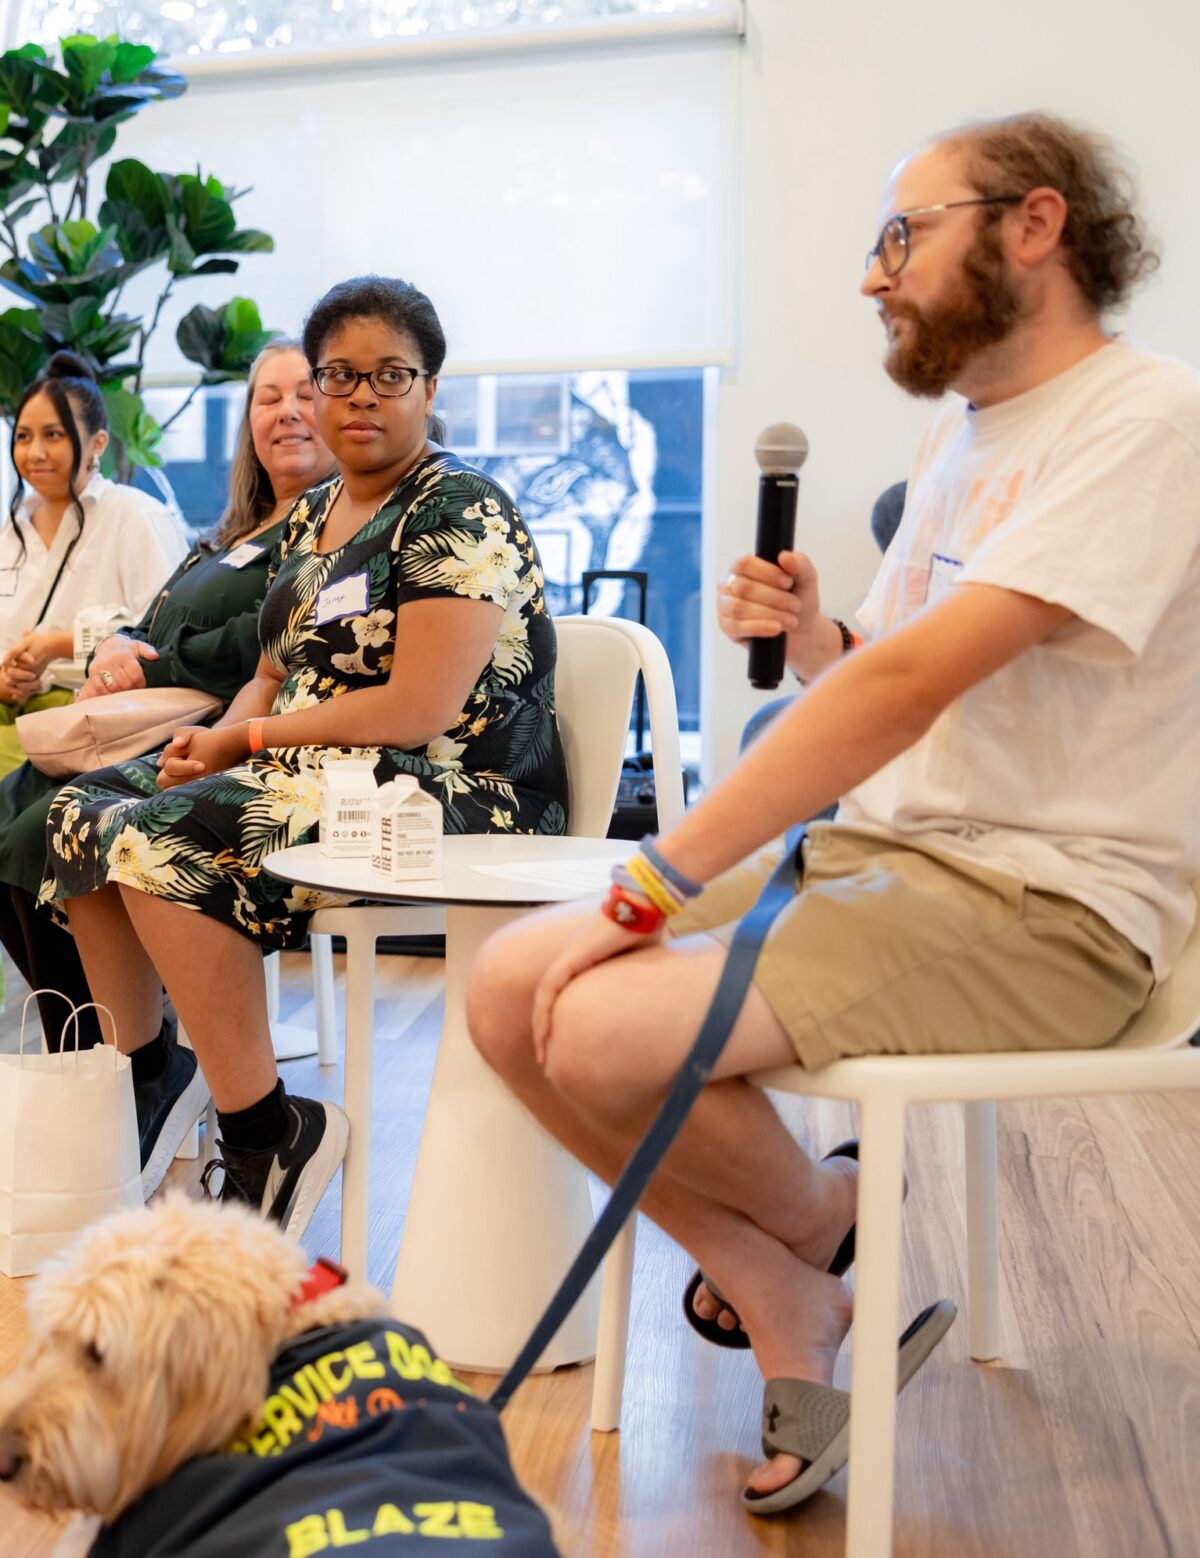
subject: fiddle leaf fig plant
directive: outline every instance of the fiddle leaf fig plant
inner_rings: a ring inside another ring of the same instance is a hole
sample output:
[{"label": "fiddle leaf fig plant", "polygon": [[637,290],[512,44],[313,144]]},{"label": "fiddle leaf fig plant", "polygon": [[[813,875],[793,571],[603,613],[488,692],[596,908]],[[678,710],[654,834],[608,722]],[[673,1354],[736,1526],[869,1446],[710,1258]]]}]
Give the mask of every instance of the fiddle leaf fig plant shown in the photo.
[{"label": "fiddle leaf fig plant", "polygon": [[[22,391],[55,349],[70,348],[91,363],[106,397],[113,435],[105,465],[126,480],[134,466],[162,464],[158,449],[162,431],[146,410],[142,395],[147,348],[176,285],[196,277],[237,272],[241,256],[272,252],[274,240],[261,230],[239,228],[233,206],[245,193],[200,170],[177,173],[156,171],[134,158],[109,162],[100,199],[96,201],[97,166],[113,152],[119,126],[151,104],[168,101],[185,91],[185,78],[159,61],[153,48],[118,38],[77,34],[61,40],[57,65],[40,45],[30,43],[0,55],[0,282],[17,305],[0,314],[0,413],[11,418]],[[181,354],[202,369],[199,386],[245,377],[258,350],[277,332],[264,330],[256,305],[236,297],[220,310],[198,305],[187,314],[175,334]],[[145,315],[120,311],[123,290],[134,277],[155,269],[159,275],[157,299]]]}]

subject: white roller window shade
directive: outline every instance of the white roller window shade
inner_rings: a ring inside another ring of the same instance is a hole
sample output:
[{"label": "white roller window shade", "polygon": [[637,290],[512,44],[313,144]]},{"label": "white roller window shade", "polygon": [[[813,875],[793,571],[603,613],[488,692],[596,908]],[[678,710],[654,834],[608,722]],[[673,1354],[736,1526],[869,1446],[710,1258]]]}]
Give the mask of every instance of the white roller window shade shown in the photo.
[{"label": "white roller window shade", "polygon": [[[218,303],[236,292],[258,299],[266,324],[294,332],[320,292],[337,280],[372,270],[406,277],[430,293],[451,341],[448,369],[465,372],[727,363],[732,355],[732,269],[736,111],[736,40],[721,38],[622,49],[606,47],[363,66],[326,75],[264,75],[195,81],[182,100],[148,110],[124,129],[116,151],[166,171],[203,170],[253,192],[237,204],[240,225],[266,228],[277,241],[273,257],[247,257],[238,275],[182,283],[169,303],[146,365],[155,376],[180,369],[173,326],[194,302]],[[141,280],[127,293],[127,304],[145,309],[153,296]]]}]

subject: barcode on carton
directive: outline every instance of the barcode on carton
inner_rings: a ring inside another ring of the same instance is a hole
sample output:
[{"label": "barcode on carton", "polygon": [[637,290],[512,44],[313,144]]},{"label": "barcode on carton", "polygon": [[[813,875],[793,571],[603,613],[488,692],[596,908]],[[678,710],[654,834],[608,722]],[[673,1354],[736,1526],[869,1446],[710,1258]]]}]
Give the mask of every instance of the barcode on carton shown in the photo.
[{"label": "barcode on carton", "polygon": [[342,824],[361,823],[369,821],[371,817],[371,812],[368,808],[356,809],[339,808],[337,812],[337,822]]}]

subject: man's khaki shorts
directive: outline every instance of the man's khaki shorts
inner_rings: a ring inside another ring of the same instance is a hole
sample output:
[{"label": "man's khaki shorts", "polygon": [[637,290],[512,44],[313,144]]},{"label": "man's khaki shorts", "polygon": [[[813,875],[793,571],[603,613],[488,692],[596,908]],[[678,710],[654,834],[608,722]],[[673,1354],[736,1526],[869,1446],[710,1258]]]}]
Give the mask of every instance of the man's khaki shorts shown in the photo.
[{"label": "man's khaki shorts", "polygon": [[[938,1053],[1099,1047],[1111,1041],[1146,1001],[1155,985],[1148,958],[1099,915],[1071,898],[1031,889],[1014,876],[836,823],[815,823],[808,832],[802,888],[773,922],[753,979],[793,1042],[801,1065],[813,1069],[838,1058],[883,1053]],[[781,857],[779,843],[717,879],[669,924],[673,936],[708,931],[727,943]]]}]

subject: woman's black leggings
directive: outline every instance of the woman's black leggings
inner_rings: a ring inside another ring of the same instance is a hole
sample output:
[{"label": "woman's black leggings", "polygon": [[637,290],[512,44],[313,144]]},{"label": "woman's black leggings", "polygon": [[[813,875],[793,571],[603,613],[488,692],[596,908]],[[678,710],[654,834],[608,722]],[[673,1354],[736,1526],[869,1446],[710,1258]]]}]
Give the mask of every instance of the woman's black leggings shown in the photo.
[{"label": "woman's black leggings", "polygon": [[[59,992],[74,1005],[84,1005],[92,998],[73,936],[55,924],[47,912],[37,910],[33,896],[19,888],[0,883],[0,941],[32,990],[47,989]],[[37,997],[42,1023],[50,1049],[56,1053],[69,1008],[57,995]],[[103,1041],[96,1010],[90,1009],[79,1015],[79,1048],[89,1048]]]}]

